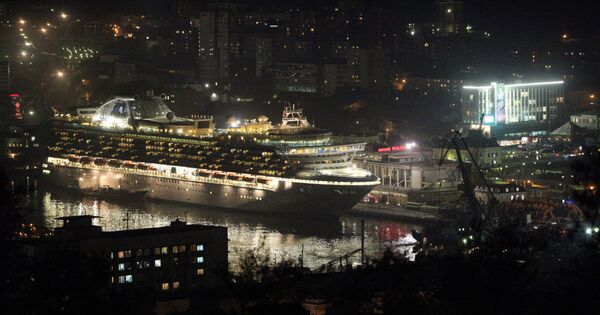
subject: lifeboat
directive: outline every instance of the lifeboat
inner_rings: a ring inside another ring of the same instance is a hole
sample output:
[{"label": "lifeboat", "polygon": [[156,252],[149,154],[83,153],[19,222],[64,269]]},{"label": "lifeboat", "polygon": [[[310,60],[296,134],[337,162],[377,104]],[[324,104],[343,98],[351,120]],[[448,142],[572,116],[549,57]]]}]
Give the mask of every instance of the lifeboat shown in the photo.
[{"label": "lifeboat", "polygon": [[233,174],[229,174],[227,178],[230,180],[238,181],[241,180],[241,176],[239,175]]},{"label": "lifeboat", "polygon": [[149,168],[149,166],[145,164],[141,163],[140,163],[138,164],[137,165],[137,169],[144,170],[148,170]]},{"label": "lifeboat", "polygon": [[225,179],[227,178],[227,174],[221,173],[213,173],[213,178],[221,179]]},{"label": "lifeboat", "polygon": [[123,163],[117,160],[109,160],[107,164],[112,167],[121,167],[122,164]]},{"label": "lifeboat", "polygon": [[199,170],[196,172],[197,176],[206,177],[210,177],[211,173],[211,172],[204,170]]},{"label": "lifeboat", "polygon": [[88,164],[92,163],[92,158],[88,157],[83,157],[79,159],[79,162],[83,164]]},{"label": "lifeboat", "polygon": [[256,178],[252,176],[245,176],[241,179],[246,182],[253,183],[256,181]]},{"label": "lifeboat", "polygon": [[126,168],[132,169],[136,168],[136,164],[131,162],[127,162],[122,166]]},{"label": "lifeboat", "polygon": [[78,157],[74,155],[69,155],[68,158],[69,161],[72,162],[77,162],[79,161],[79,157]]},{"label": "lifeboat", "polygon": [[258,177],[257,182],[261,184],[268,185],[271,181],[269,179],[263,178],[259,178]]},{"label": "lifeboat", "polygon": [[105,159],[101,158],[98,158],[94,160],[94,164],[98,166],[103,166],[107,164],[109,162]]}]

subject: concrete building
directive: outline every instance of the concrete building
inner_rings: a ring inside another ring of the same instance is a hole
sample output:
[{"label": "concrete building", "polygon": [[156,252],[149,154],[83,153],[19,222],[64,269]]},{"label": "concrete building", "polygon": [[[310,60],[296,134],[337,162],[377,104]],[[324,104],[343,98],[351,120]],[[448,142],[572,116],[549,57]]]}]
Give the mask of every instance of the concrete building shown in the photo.
[{"label": "concrete building", "polygon": [[600,130],[600,110],[589,110],[591,111],[586,111],[575,115],[571,115],[570,122],[583,129],[596,131]]},{"label": "concrete building", "polygon": [[0,91],[4,91],[5,92],[9,90],[10,88],[10,65],[9,61],[5,60],[0,60]]},{"label": "concrete building", "polygon": [[463,1],[449,0],[433,1],[433,14],[432,18],[433,30],[436,34],[443,35],[459,33],[464,31],[464,5]]},{"label": "concrete building", "polygon": [[455,194],[461,177],[455,165],[450,163],[439,166],[431,159],[432,154],[430,150],[423,151],[400,150],[387,152],[368,152],[354,158],[354,165],[359,168],[366,169],[381,179],[381,184],[372,191],[371,195],[379,197],[382,203],[388,203],[401,205],[408,201],[415,201],[437,203],[440,198],[446,198],[448,194]]},{"label": "concrete building", "polygon": [[506,202],[516,200],[525,200],[527,194],[525,188],[521,186],[513,184],[489,184],[489,189],[488,191],[488,187],[480,186],[476,186],[474,190],[476,198],[485,204],[489,203],[491,196],[490,198],[489,190],[491,191],[498,202]]},{"label": "concrete building", "polygon": [[351,86],[364,87],[383,85],[390,83],[389,73],[390,59],[390,53],[389,49],[381,48],[370,48],[368,49],[353,47],[348,50],[348,64],[349,82]]},{"label": "concrete building", "polygon": [[230,66],[229,57],[229,16],[227,12],[223,11],[205,11],[200,13],[199,18],[192,20],[192,25],[198,29],[198,58],[200,74],[200,78],[204,80],[211,81],[228,78]]},{"label": "concrete building", "polygon": [[193,27],[185,26],[180,26],[174,31],[173,40],[171,47],[171,54],[177,64],[187,67],[193,67],[198,61],[198,29]]},{"label": "concrete building", "polygon": [[321,90],[322,94],[326,96],[334,95],[337,89],[341,87],[349,85],[349,77],[348,68],[347,64],[323,64],[323,82]]},{"label": "concrete building", "polygon": [[26,240],[24,246],[25,255],[33,259],[41,259],[52,253],[71,253],[106,260],[110,266],[110,278],[106,279],[107,287],[114,289],[125,287],[146,288],[158,292],[167,292],[185,290],[195,288],[210,288],[221,284],[221,272],[228,269],[227,229],[223,227],[196,225],[189,225],[182,221],[176,220],[166,227],[104,232],[100,226],[93,225],[93,220],[100,217],[86,215],[57,218],[63,221],[63,226],[55,229],[54,237]]},{"label": "concrete building", "polygon": [[276,63],[274,67],[274,73],[275,87],[276,91],[291,92],[316,93],[318,90],[318,67],[316,64],[304,63]]},{"label": "concrete building", "polygon": [[137,80],[136,69],[135,64],[116,62],[114,65],[114,83],[115,85],[127,83],[132,82]]},{"label": "concrete building", "polygon": [[[469,151],[462,145],[460,148],[460,154],[464,162],[472,162],[472,159],[469,153],[470,151],[477,160],[478,165],[484,168],[493,167],[502,163],[503,157],[503,152],[502,148],[494,138],[488,138],[482,135],[475,135],[471,136],[465,137],[465,141],[469,149]],[[433,158],[438,161],[446,149],[446,147],[439,146],[433,148]],[[457,156],[456,151],[453,147],[446,155],[446,160],[451,161],[457,161]]]},{"label": "concrete building", "polygon": [[568,112],[565,106],[564,95],[564,81],[548,81],[544,82],[537,82],[506,84],[501,82],[493,82],[488,85],[463,85],[461,101],[462,119],[464,124],[478,124],[483,114],[483,123],[491,126],[492,134],[500,139],[505,139],[538,136],[546,135],[568,119]]},{"label": "concrete building", "polygon": [[261,77],[266,68],[272,66],[272,39],[268,38],[257,37],[255,40],[255,77]]}]

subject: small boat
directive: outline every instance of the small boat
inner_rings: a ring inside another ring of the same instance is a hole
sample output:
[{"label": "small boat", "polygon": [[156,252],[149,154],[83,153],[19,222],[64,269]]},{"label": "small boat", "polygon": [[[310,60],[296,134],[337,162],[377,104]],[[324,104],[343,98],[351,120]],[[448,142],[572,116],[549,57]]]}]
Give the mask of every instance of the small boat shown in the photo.
[{"label": "small boat", "polygon": [[109,160],[107,164],[112,167],[121,167],[123,163],[117,160]]},{"label": "small boat", "polygon": [[101,158],[97,158],[94,160],[94,164],[98,166],[103,166],[107,164],[109,162],[105,159]]},{"label": "small boat", "polygon": [[256,181],[256,178],[251,176],[245,176],[241,179],[246,182],[253,183]]},{"label": "small boat", "polygon": [[203,170],[199,170],[196,172],[196,176],[205,177],[210,177],[211,173],[211,172]]},{"label": "small boat", "polygon": [[221,179],[225,179],[227,178],[227,174],[216,172],[214,172],[212,177],[214,178]]},{"label": "small boat", "polygon": [[137,169],[144,170],[148,170],[149,168],[149,166],[145,164],[141,163],[140,163],[138,164],[137,165]]},{"label": "small boat", "polygon": [[241,176],[240,175],[230,174],[226,177],[230,180],[238,181],[241,180]]},{"label": "small boat", "polygon": [[93,158],[87,157],[81,157],[79,160],[80,163],[83,164],[91,164],[93,160],[91,159]]},{"label": "small boat", "polygon": [[136,164],[131,162],[126,162],[123,166],[123,167],[131,169],[135,169],[136,168]]},{"label": "small boat", "polygon": [[259,178],[258,177],[257,182],[261,184],[268,185],[270,182],[270,180],[265,178]]}]

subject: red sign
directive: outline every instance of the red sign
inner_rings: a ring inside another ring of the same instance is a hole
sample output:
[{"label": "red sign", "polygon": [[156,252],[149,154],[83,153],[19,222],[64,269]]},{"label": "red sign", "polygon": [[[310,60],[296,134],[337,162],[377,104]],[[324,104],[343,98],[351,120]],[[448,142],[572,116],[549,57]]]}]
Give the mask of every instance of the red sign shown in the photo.
[{"label": "red sign", "polygon": [[377,152],[382,152],[399,151],[404,151],[406,150],[406,146],[402,145],[398,146],[395,146],[380,148],[377,149]]}]

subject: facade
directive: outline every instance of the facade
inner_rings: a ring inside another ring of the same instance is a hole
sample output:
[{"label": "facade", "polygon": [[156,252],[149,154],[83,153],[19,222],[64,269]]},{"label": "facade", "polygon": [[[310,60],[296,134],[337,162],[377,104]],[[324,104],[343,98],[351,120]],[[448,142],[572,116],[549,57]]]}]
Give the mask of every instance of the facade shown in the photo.
[{"label": "facade", "polygon": [[[464,138],[469,150],[461,145],[460,150],[460,154],[464,162],[473,162],[469,153],[470,151],[477,160],[478,166],[485,168],[493,167],[502,163],[503,157],[503,152],[502,148],[494,138],[488,138],[473,132],[473,135]],[[433,160],[439,160],[446,148],[446,147],[437,146],[433,148]],[[453,148],[446,153],[446,160],[453,161],[457,161],[457,157],[456,150]]]},{"label": "facade", "polygon": [[137,80],[136,69],[135,64],[127,63],[116,62],[114,65],[114,85],[129,83]]},{"label": "facade", "polygon": [[438,1],[433,1],[433,24],[435,32],[441,35],[453,34],[462,32],[464,28],[464,19],[463,15],[464,5],[463,1],[449,0]]},{"label": "facade", "polygon": [[572,114],[570,118],[570,122],[579,127],[587,130],[591,130],[596,131],[600,130],[600,110],[592,110],[573,115]]},{"label": "facade", "polygon": [[257,37],[255,41],[255,76],[258,77],[262,76],[266,68],[272,66],[272,39],[269,38]]},{"label": "facade", "polygon": [[[513,184],[489,184],[489,188],[498,202],[506,202],[518,200],[525,200],[527,195],[525,188],[521,186]],[[486,204],[490,202],[490,196],[488,191],[488,187],[480,186],[476,186],[474,190],[476,198],[482,202]]]},{"label": "facade", "polygon": [[348,52],[348,70],[351,86],[361,87],[365,87],[388,84],[390,80],[389,75],[390,57],[390,53],[389,49],[381,48],[365,48],[351,47]]},{"label": "facade", "polygon": [[317,93],[318,89],[318,67],[316,64],[306,63],[277,63],[274,67],[274,73],[275,87],[276,91],[289,92]]},{"label": "facade", "polygon": [[110,266],[110,278],[106,280],[107,286],[114,289],[126,287],[147,288],[159,292],[175,291],[196,288],[210,288],[221,284],[223,271],[228,271],[228,258],[227,229],[223,227],[196,225],[189,225],[182,221],[177,220],[165,227],[105,232],[98,226],[91,224],[97,217],[88,215],[58,218],[64,222],[63,226],[55,229],[54,237],[30,240],[25,245],[25,254],[34,259],[40,259],[54,252],[70,252],[107,261]]},{"label": "facade", "polygon": [[215,80],[224,79],[229,77],[230,64],[229,57],[229,16],[227,12],[223,11],[205,11],[200,13],[199,18],[192,20],[192,25],[198,29],[198,57],[200,76],[203,80]]},{"label": "facade", "polygon": [[349,80],[348,68],[347,64],[323,64],[323,82],[321,91],[323,95],[327,96],[334,95],[337,89],[344,86],[348,86]]},{"label": "facade", "polygon": [[381,186],[401,190],[419,190],[431,188],[438,188],[455,187],[460,179],[460,177],[454,165],[447,165],[437,166],[429,159],[424,155],[431,155],[431,151],[428,153],[411,151],[411,152],[382,153],[378,152],[369,152],[357,158],[354,163],[357,167],[366,169],[377,176],[381,179]]},{"label": "facade", "polygon": [[10,65],[8,61],[6,60],[1,60],[0,63],[0,91],[4,91],[5,92],[9,90],[10,88]]},{"label": "facade", "polygon": [[499,138],[518,138],[530,136],[539,136],[547,134],[561,124],[566,112],[564,97],[564,81],[548,81],[546,82],[538,82],[507,84],[500,82],[493,82],[489,85],[475,86],[467,85],[463,86],[461,101],[462,105],[462,119],[464,124],[478,124],[483,114],[483,123],[492,127],[492,133]]}]

